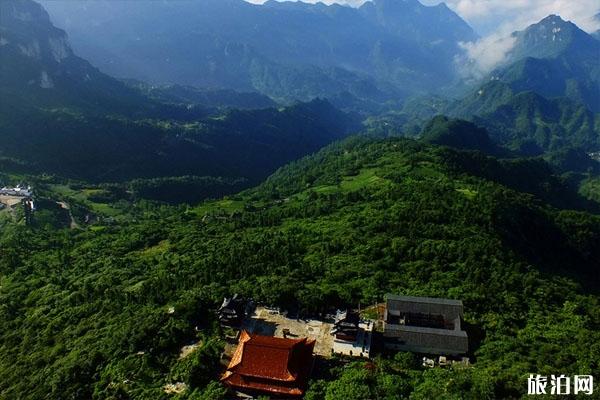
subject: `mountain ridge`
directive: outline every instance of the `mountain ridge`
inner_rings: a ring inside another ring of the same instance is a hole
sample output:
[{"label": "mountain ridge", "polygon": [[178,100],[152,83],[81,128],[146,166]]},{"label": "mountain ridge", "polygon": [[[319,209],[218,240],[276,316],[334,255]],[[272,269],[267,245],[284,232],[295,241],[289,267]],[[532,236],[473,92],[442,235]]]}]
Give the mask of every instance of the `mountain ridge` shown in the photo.
[{"label": "mountain ridge", "polygon": [[516,42],[505,63],[488,76],[487,80],[497,80],[507,83],[517,92],[534,91],[546,97],[566,97],[583,104],[594,112],[600,112],[600,65],[597,60],[600,55],[600,43],[573,23],[565,21],[555,15],[551,15],[521,31],[513,33]]},{"label": "mountain ridge", "polygon": [[[276,99],[295,100],[308,100],[314,97],[334,97],[343,91],[367,100],[383,95],[383,102],[404,97],[404,93],[436,88],[451,81],[454,71],[453,57],[460,49],[457,42],[474,40],[477,36],[466,23],[446,7],[426,7],[415,1],[416,11],[402,2],[369,2],[358,8],[350,7],[268,2],[260,6],[237,0],[225,3],[213,0],[204,2],[178,2],[178,10],[165,3],[153,2],[140,17],[135,11],[135,4],[106,3],[104,9],[101,2],[80,3],[74,8],[70,2],[45,2],[55,20],[69,31],[78,33],[75,47],[102,69],[116,76],[130,75],[136,69],[138,76],[127,76],[149,81],[205,87],[219,86],[240,90],[257,90]],[[110,33],[121,20],[127,21],[127,31],[117,40],[110,39]],[[376,11],[381,8],[390,8],[397,11],[397,18],[380,18]],[[78,25],[76,15],[96,22],[91,27]],[[321,86],[302,88],[307,81],[326,82]],[[178,22],[171,32],[164,27],[165,20]],[[148,47],[150,43],[162,52],[160,58]],[[115,11],[115,21],[108,17],[107,8]],[[365,84],[375,89],[365,90],[361,89]],[[136,67],[125,72],[126,65]],[[160,71],[178,72],[169,75]]]}]

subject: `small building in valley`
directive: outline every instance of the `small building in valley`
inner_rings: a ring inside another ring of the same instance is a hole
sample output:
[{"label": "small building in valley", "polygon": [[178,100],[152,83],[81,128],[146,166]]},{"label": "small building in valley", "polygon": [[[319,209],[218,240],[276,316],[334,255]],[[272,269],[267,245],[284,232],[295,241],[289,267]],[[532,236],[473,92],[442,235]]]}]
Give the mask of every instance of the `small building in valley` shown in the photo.
[{"label": "small building in valley", "polygon": [[250,334],[243,329],[240,336],[238,345],[225,372],[220,380],[232,389],[253,394],[265,394],[278,397],[300,396],[304,394],[313,365],[313,350],[316,342],[305,338],[291,339]]},{"label": "small building in valley", "polygon": [[33,196],[33,191],[31,187],[26,188],[19,185],[18,185],[14,187],[4,187],[0,189],[0,195],[18,197],[29,198]]},{"label": "small building in valley", "polygon": [[390,294],[386,296],[386,304],[384,316],[384,329],[383,334],[385,348],[429,354],[456,355],[465,354],[468,350],[468,337],[466,332],[461,329],[461,321],[463,317],[463,306],[462,301],[436,298],[400,296]]}]

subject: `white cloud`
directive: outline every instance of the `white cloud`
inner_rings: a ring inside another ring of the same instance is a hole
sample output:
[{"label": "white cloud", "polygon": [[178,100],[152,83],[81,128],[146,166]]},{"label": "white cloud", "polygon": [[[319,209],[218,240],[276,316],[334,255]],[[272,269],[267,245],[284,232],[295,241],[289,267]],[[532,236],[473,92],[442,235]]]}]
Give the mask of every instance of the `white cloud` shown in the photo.
[{"label": "white cloud", "polygon": [[[474,27],[476,31],[485,36],[497,32],[501,27],[503,31],[510,31],[521,30],[551,14],[560,15],[563,19],[572,21],[584,30],[590,32],[600,29],[600,23],[593,18],[594,14],[600,10],[600,2],[596,0],[446,0],[448,6],[456,12]],[[425,4],[431,5],[437,4],[440,0],[421,0]]]},{"label": "white cloud", "polygon": [[498,33],[492,34],[475,42],[459,43],[462,49],[465,50],[465,54],[456,58],[456,64],[465,79],[478,80],[482,78],[496,67],[503,63],[507,58],[516,41],[516,38],[505,34]]},{"label": "white cloud", "polygon": [[[352,6],[353,7],[357,7],[370,0],[299,0],[305,3],[313,3],[311,4],[322,2],[329,5],[335,3]],[[258,4],[263,4],[268,0],[245,0],[251,3]],[[299,1],[297,0],[277,0],[280,1]]]}]

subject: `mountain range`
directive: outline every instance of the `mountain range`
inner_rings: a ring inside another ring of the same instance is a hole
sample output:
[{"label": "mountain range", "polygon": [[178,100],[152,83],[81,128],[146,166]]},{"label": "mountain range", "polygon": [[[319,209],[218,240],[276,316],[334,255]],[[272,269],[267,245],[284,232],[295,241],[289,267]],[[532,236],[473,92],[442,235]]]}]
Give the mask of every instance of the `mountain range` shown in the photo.
[{"label": "mountain range", "polygon": [[505,61],[481,81],[456,98],[433,96],[416,97],[404,103],[402,110],[371,122],[373,128],[380,120],[399,123],[402,130],[417,133],[425,122],[434,115],[443,114],[471,120],[488,129],[495,141],[528,155],[532,155],[571,146],[579,147],[589,152],[596,152],[600,147],[600,42],[571,23],[552,15],[526,29],[512,34],[514,44]]},{"label": "mountain range", "polygon": [[[334,111],[320,101],[302,109],[299,116],[310,110],[314,114],[297,132],[283,121],[276,127],[289,139],[281,140],[263,130],[264,137],[256,129],[279,114],[257,111],[301,98],[309,100],[320,93],[342,108],[356,110],[362,115],[377,115],[382,103],[391,106],[407,94],[442,87],[456,79],[456,55],[461,51],[459,42],[476,40],[475,32],[446,6],[426,7],[415,1],[377,0],[356,8],[270,1],[260,7],[240,0],[152,2],[143,14],[140,2],[47,2],[53,18],[72,32],[77,48],[114,75],[148,78],[151,83],[134,79],[119,80],[106,74],[75,54],[64,31],[55,27],[43,7],[32,1],[3,1],[0,19],[0,73],[0,111],[5,132],[1,156],[5,164],[81,178],[117,180],[170,175],[219,175],[236,178],[253,179],[292,159],[357,129],[354,118]],[[600,71],[596,55],[600,54],[600,42],[559,16],[551,16],[513,35],[514,45],[505,62],[457,101],[426,96],[424,101],[405,101],[399,131],[410,125],[416,134],[428,119],[439,113],[469,119],[486,128],[495,142],[531,156],[576,145],[591,153],[600,148]],[[252,147],[232,119],[252,114],[248,128],[263,146],[261,153],[288,154],[269,167],[253,168],[259,160],[245,154],[242,158],[252,162],[238,169],[236,157],[227,159],[215,140],[225,145],[241,140],[240,155]],[[303,70],[301,76],[287,75],[283,87],[264,73],[259,84],[247,74],[257,66],[270,64],[287,72]],[[88,154],[93,148],[100,152],[97,159],[113,162],[100,174]],[[327,112],[344,120],[336,125],[307,122],[327,119]],[[325,132],[309,139],[298,132],[308,132],[308,125]],[[135,162],[141,167],[138,173],[126,155],[141,152]],[[361,94],[339,83],[360,83]],[[49,156],[49,148],[66,157],[60,161]],[[232,121],[233,127],[218,126],[213,121]],[[209,167],[207,160],[218,160],[222,168]],[[227,113],[225,109],[247,109],[246,113]],[[239,175],[241,170],[256,171],[256,176]],[[398,119],[387,119],[387,126],[397,126]],[[273,83],[275,91],[258,86]],[[65,150],[65,140],[77,151]],[[202,132],[202,140],[190,139]],[[333,72],[324,78],[324,71]]]},{"label": "mountain range", "polygon": [[452,82],[456,75],[454,58],[461,50],[458,43],[475,40],[477,36],[467,23],[443,4],[432,7],[424,6],[416,0],[375,0],[357,8],[332,5],[269,1],[259,7],[241,0],[213,0],[195,1],[185,0],[174,2],[147,2],[80,1],[75,5],[70,1],[44,1],[56,24],[71,33],[77,51],[104,71],[115,76],[140,79],[154,83],[187,85],[201,87],[221,87],[239,90],[255,90],[282,101],[307,100],[316,97],[353,97],[359,100],[383,102],[397,100],[411,93],[436,90]]},{"label": "mountain range", "polygon": [[0,126],[1,130],[0,157],[3,167],[19,171],[56,174],[74,179],[113,181],[171,176],[217,176],[254,182],[265,177],[278,167],[347,134],[356,126],[353,118],[338,111],[325,101],[316,99],[309,103],[292,105],[278,110],[273,100],[255,93],[240,93],[229,90],[203,91],[182,86],[158,87],[137,83],[120,81],[101,72],[73,52],[64,31],[53,26],[47,13],[39,4],[29,0],[1,2],[0,7]]}]

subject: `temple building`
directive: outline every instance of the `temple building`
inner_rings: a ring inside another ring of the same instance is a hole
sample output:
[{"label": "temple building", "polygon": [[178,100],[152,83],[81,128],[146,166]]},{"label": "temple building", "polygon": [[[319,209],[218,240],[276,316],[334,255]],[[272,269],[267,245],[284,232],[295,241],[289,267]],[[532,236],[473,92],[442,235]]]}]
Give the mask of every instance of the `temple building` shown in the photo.
[{"label": "temple building", "polygon": [[386,306],[384,318],[384,343],[386,348],[398,350],[430,354],[453,355],[462,355],[468,351],[468,337],[466,332],[461,329],[461,321],[463,317],[463,306],[462,301],[456,300],[421,297],[399,296],[388,294],[386,298]]},{"label": "temple building", "polygon": [[335,318],[334,326],[331,332],[337,340],[353,342],[356,340],[359,330],[359,326],[360,318],[358,313],[347,310],[345,311],[337,310]]},{"label": "temple building", "polygon": [[305,338],[293,339],[288,339],[250,334],[243,330],[240,336],[239,343],[226,370],[220,381],[233,389],[254,394],[265,394],[278,397],[297,396],[303,396],[313,365],[313,350],[316,342]]},{"label": "temple building", "polygon": [[219,321],[222,325],[234,327],[240,325],[243,319],[252,311],[253,303],[245,300],[236,294],[230,298],[225,298],[217,313]]}]

